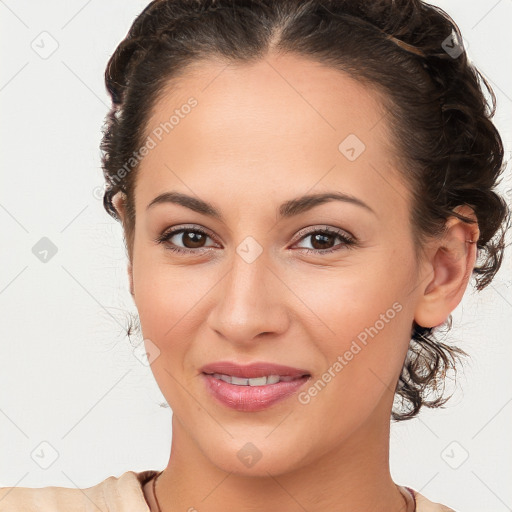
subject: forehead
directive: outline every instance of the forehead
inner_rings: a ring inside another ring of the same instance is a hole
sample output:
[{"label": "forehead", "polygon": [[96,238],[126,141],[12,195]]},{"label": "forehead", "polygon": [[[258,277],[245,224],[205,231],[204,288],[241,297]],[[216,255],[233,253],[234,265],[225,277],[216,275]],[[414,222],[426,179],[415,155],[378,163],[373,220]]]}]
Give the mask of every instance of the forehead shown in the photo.
[{"label": "forehead", "polygon": [[177,81],[170,81],[156,103],[146,126],[146,134],[155,144],[141,162],[137,195],[147,203],[155,195],[171,188],[211,196],[207,190],[218,190],[219,182],[240,193],[255,194],[284,198],[294,190],[298,192],[337,190],[368,196],[385,194],[407,196],[406,187],[394,169],[394,152],[389,138],[385,106],[378,92],[347,74],[301,57],[287,55],[269,57],[250,64],[236,64],[216,61],[194,63]]}]

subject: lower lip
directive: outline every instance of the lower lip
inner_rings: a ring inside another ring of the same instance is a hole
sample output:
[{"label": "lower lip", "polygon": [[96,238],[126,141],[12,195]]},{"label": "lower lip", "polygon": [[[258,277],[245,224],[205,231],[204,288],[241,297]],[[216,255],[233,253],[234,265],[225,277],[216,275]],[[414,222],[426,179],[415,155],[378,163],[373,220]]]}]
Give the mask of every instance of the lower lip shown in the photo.
[{"label": "lower lip", "polygon": [[224,405],[239,411],[251,412],[263,410],[280,401],[296,393],[309,379],[309,377],[302,377],[298,379],[286,382],[279,382],[275,384],[269,384],[262,386],[248,386],[234,385],[213,377],[213,375],[201,374],[204,380],[207,388],[212,395]]}]

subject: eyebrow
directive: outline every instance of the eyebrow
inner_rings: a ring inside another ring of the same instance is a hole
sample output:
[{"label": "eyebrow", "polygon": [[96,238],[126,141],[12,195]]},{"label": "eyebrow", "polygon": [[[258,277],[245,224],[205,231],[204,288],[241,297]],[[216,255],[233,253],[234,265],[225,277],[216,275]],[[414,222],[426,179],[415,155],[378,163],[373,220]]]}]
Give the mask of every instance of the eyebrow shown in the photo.
[{"label": "eyebrow", "polygon": [[[339,201],[359,206],[376,215],[374,210],[361,200],[355,197],[344,193],[335,192],[306,195],[286,201],[279,208],[279,215],[283,218],[288,218],[305,212],[319,205],[332,201]],[[158,204],[167,203],[177,204],[188,208],[198,213],[223,221],[223,217],[219,210],[209,203],[198,198],[178,192],[167,192],[159,195],[152,200],[148,205],[146,211]]]}]

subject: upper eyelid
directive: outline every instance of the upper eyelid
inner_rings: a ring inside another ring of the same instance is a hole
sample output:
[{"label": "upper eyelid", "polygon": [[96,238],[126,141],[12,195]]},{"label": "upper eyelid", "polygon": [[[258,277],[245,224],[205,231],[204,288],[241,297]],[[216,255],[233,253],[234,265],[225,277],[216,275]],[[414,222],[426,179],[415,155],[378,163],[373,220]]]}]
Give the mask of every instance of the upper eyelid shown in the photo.
[{"label": "upper eyelid", "polygon": [[297,241],[301,240],[304,236],[308,236],[315,233],[320,232],[328,232],[329,234],[336,235],[356,240],[356,237],[352,233],[347,230],[340,228],[331,227],[332,226],[318,225],[319,227],[314,226],[310,226],[302,229],[297,233]]},{"label": "upper eyelid", "polygon": [[208,229],[202,226],[194,225],[178,225],[178,226],[167,229],[166,228],[158,238],[169,237],[174,236],[183,232],[190,231],[195,231],[204,233],[212,239],[212,240],[217,241],[217,237]]}]

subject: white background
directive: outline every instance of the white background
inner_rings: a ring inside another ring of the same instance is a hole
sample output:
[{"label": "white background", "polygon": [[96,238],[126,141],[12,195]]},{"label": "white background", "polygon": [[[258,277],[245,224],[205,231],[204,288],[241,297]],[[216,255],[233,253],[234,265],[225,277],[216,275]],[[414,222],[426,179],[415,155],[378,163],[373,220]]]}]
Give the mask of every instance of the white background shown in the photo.
[{"label": "white background", "polygon": [[[147,1],[123,0],[26,1],[2,0],[0,4],[0,31],[2,58],[0,81],[2,166],[0,196],[1,255],[0,274],[0,486],[39,486],[89,487],[111,475],[119,476],[127,470],[164,469],[168,459],[171,435],[171,414],[149,370],[134,357],[131,343],[124,335],[126,311],[135,311],[128,287],[121,227],[105,213],[101,201],[103,184],[99,147],[102,124],[109,104],[102,79],[107,60]],[[457,380],[457,391],[444,410],[423,410],[419,418],[392,426],[391,465],[395,482],[413,487],[429,497],[463,512],[500,512],[512,509],[512,405],[511,338],[506,320],[512,313],[512,281],[509,258],[497,278],[486,290],[477,294],[470,290],[455,314],[451,339],[471,354],[471,360]],[[510,53],[512,46],[512,0],[486,1],[446,0],[435,3],[447,11],[461,28],[470,58],[491,82],[499,101],[495,121],[502,135],[509,159],[511,146],[512,69]],[[47,263],[40,262],[31,249],[43,237],[49,237],[58,251]],[[40,467],[31,456],[50,459],[54,448],[59,456],[47,470]],[[43,59],[35,50],[38,44],[40,53],[59,45],[53,54]],[[510,173],[501,188],[511,193]]]}]

